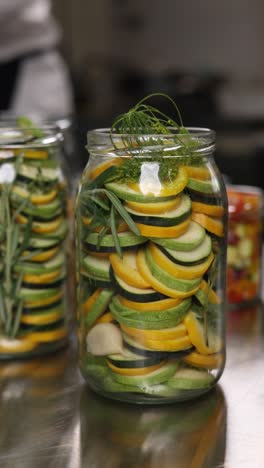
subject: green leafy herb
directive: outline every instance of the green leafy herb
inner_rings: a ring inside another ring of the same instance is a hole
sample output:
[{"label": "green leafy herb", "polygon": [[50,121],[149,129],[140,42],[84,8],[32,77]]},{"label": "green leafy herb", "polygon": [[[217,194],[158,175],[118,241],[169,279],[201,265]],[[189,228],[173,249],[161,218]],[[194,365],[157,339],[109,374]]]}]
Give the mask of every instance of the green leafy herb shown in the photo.
[{"label": "green leafy herb", "polygon": [[26,116],[18,116],[16,120],[16,125],[22,129],[27,130],[29,131],[30,135],[31,135],[36,138],[42,138],[43,136],[43,132],[38,128],[35,125],[32,121],[31,119],[30,119]]}]

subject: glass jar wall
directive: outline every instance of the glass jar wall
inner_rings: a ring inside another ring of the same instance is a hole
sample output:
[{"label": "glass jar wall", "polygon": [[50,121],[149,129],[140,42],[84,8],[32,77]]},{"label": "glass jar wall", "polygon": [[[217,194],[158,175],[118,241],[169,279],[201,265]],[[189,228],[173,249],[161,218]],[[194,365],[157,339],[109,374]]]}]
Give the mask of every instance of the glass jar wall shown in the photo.
[{"label": "glass jar wall", "polygon": [[96,130],[88,133],[89,161],[82,177],[76,203],[77,244],[79,347],[81,371],[93,389],[110,398],[139,403],[163,403],[192,398],[211,389],[222,374],[225,359],[224,322],[227,208],[225,187],[213,159],[214,133],[206,129],[189,129],[184,135],[171,128],[169,135],[118,135],[105,130]]},{"label": "glass jar wall", "polygon": [[46,353],[57,349],[65,345],[67,338],[66,313],[66,290],[65,283],[67,275],[66,248],[66,239],[68,230],[67,213],[67,184],[60,166],[60,155],[61,133],[56,127],[26,128],[13,127],[8,129],[2,124],[0,128],[0,273],[1,277],[0,288],[0,359],[23,358]]}]

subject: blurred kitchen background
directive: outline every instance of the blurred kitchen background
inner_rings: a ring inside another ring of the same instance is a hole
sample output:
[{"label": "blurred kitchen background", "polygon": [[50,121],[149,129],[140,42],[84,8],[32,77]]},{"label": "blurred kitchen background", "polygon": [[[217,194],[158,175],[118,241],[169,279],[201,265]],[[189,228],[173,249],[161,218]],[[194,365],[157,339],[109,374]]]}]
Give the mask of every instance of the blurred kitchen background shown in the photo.
[{"label": "blurred kitchen background", "polygon": [[[188,0],[184,1],[174,0],[53,0],[53,13],[61,29],[62,35],[59,47],[68,67],[74,96],[74,107],[70,116],[75,149],[72,155],[74,166],[81,170],[87,159],[85,148],[87,130],[96,127],[109,126],[116,115],[124,111],[148,93],[163,92],[175,99],[182,113],[185,126],[207,126],[216,130],[217,134],[216,160],[219,167],[229,180],[234,183],[264,186],[261,169],[264,149],[264,2],[260,0],[224,0],[220,2]],[[24,4],[34,2],[34,0],[23,0]],[[42,0],[35,0],[40,5]]]}]

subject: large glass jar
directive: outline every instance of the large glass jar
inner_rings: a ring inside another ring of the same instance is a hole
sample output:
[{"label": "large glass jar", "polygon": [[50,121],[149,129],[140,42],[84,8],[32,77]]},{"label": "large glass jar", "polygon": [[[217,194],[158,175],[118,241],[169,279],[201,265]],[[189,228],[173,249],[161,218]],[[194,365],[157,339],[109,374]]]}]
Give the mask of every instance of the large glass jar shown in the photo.
[{"label": "large glass jar", "polygon": [[223,180],[213,160],[214,132],[207,129],[191,128],[184,136],[172,128],[169,135],[118,135],[105,129],[88,132],[89,161],[82,176],[76,202],[79,342],[80,364],[82,374],[95,391],[110,398],[139,403],[163,403],[192,398],[206,392],[215,385],[223,370],[225,360],[224,323],[226,252],[227,199]]},{"label": "large glass jar", "polygon": [[27,128],[14,127],[9,129],[2,124],[0,128],[0,299],[0,359],[23,358],[46,353],[60,348],[67,343],[66,308],[66,279],[67,275],[66,242],[68,228],[67,213],[67,186],[60,163],[61,132],[55,127]]}]

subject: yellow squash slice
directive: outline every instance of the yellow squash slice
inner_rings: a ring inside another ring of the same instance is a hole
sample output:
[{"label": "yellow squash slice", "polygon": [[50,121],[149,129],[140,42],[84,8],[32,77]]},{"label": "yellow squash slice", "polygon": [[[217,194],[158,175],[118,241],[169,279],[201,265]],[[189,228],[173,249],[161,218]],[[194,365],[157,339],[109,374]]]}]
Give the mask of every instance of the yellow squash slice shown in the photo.
[{"label": "yellow squash slice", "polygon": [[151,237],[172,238],[177,237],[185,233],[187,230],[189,226],[191,219],[191,217],[179,224],[174,226],[164,227],[147,225],[139,223],[135,223],[139,230],[141,235],[147,237]]},{"label": "yellow squash slice", "polygon": [[174,289],[168,287],[162,283],[154,277],[149,269],[145,259],[145,254],[144,249],[139,249],[137,256],[137,263],[138,269],[144,279],[150,283],[153,289],[171,298],[184,298],[192,296],[199,289],[199,285],[195,288],[190,291],[186,292],[178,291]]},{"label": "yellow squash slice", "polygon": [[122,330],[128,335],[135,338],[142,338],[142,340],[146,339],[155,340],[173,340],[187,335],[187,330],[184,324],[180,324],[175,327],[157,330],[146,329],[148,330],[134,328],[125,326],[126,325],[121,324]]},{"label": "yellow squash slice", "polygon": [[138,272],[136,260],[136,254],[133,252],[124,252],[122,260],[117,254],[111,254],[109,257],[113,269],[116,274],[127,283],[132,286],[142,289],[151,287],[149,286],[151,285],[147,282],[145,280],[139,272]]},{"label": "yellow squash slice", "polygon": [[171,200],[163,201],[165,202],[147,203],[143,203],[128,201],[125,204],[126,207],[136,211],[136,212],[141,213],[148,215],[155,214],[162,214],[170,210],[176,209],[177,207],[180,203],[181,197],[177,196]]},{"label": "yellow squash slice", "polygon": [[181,299],[175,299],[171,298],[163,299],[159,301],[147,302],[148,303],[137,302],[131,301],[123,297],[119,296],[118,297],[119,301],[125,306],[132,309],[139,311],[145,312],[150,311],[165,311],[170,308],[177,306],[181,301]]},{"label": "yellow squash slice", "polygon": [[224,229],[222,221],[220,220],[216,217],[212,217],[203,213],[199,213],[193,212],[191,216],[192,220],[196,222],[202,226],[208,231],[220,237],[224,235]]},{"label": "yellow squash slice", "polygon": [[192,352],[183,358],[183,360],[186,364],[191,365],[195,367],[210,369],[217,369],[217,368],[222,366],[223,364],[224,359],[222,354],[221,353],[217,353],[209,355],[202,355],[197,352]]},{"label": "yellow squash slice", "polygon": [[222,217],[224,214],[224,208],[223,206],[215,205],[211,205],[203,203],[193,201],[192,204],[192,208],[193,212],[200,213],[201,213],[215,217]]},{"label": "yellow squash slice", "polygon": [[210,266],[212,262],[214,257],[212,252],[207,259],[203,262],[197,265],[191,266],[186,266],[178,264],[172,261],[154,244],[150,243],[149,247],[152,257],[156,264],[162,268],[168,273],[176,278],[183,279],[193,279],[201,277],[207,271]]},{"label": "yellow squash slice", "polygon": [[106,359],[107,364],[112,371],[121,375],[133,376],[146,375],[158,369],[164,365],[166,361],[163,361],[157,364],[142,368],[120,368],[111,363],[110,361]]}]

